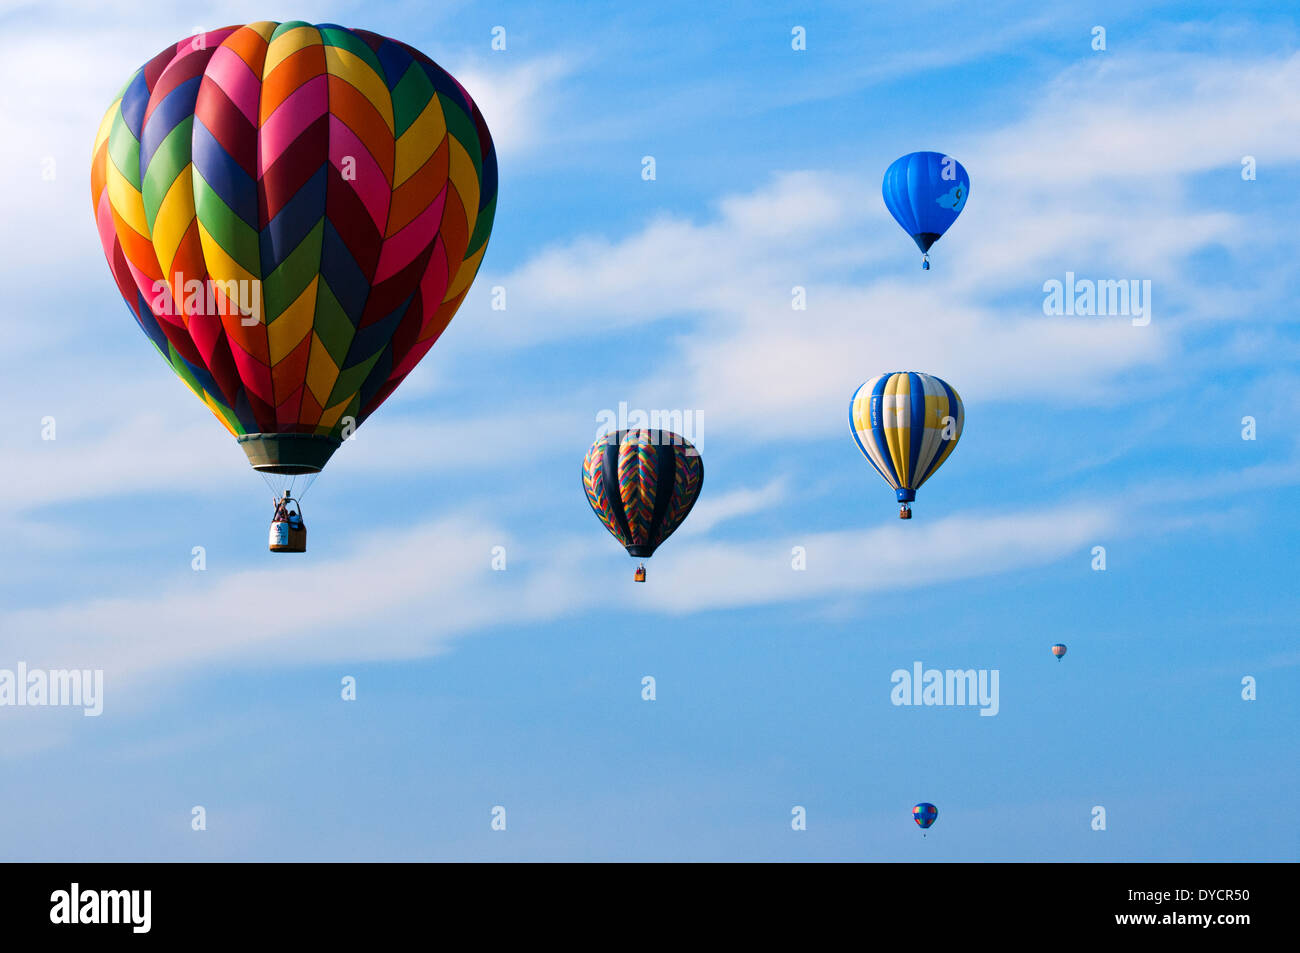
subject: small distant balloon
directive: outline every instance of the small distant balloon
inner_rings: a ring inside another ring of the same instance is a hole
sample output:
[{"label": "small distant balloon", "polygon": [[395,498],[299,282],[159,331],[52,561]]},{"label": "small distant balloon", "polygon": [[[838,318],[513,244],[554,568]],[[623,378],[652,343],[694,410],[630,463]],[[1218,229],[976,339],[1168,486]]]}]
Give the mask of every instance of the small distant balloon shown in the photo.
[{"label": "small distant balloon", "polygon": [[949,156],[934,152],[915,152],[897,159],[886,171],[882,185],[882,194],[886,206],[899,225],[906,231],[923,253],[922,269],[929,270],[929,249],[955,221],[964,207],[970,188],[969,176],[959,162]]},{"label": "small distant balloon", "polygon": [[1052,646],[1052,652],[1059,661],[1067,652],[1067,646],[1062,643],[1057,643]]},{"label": "small distant balloon", "polygon": [[921,829],[925,830],[932,826],[937,818],[938,812],[934,804],[923,802],[915,805],[912,810],[913,816],[916,823]]}]

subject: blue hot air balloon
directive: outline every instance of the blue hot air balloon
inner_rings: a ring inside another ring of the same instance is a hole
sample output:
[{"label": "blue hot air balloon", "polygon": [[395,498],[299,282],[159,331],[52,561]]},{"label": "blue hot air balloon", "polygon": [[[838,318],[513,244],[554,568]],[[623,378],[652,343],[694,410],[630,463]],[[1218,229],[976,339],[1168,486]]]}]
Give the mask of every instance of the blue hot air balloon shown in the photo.
[{"label": "blue hot air balloon", "polygon": [[929,249],[954,222],[964,207],[970,190],[969,176],[963,166],[953,158],[936,152],[915,152],[897,159],[887,169],[881,186],[885,205],[898,223],[913,239],[923,253],[922,268],[929,270]]},{"label": "blue hot air balloon", "polygon": [[915,805],[913,809],[913,817],[918,826],[923,830],[927,829],[934,824],[938,814],[937,808],[932,804],[927,802],[923,802]]}]

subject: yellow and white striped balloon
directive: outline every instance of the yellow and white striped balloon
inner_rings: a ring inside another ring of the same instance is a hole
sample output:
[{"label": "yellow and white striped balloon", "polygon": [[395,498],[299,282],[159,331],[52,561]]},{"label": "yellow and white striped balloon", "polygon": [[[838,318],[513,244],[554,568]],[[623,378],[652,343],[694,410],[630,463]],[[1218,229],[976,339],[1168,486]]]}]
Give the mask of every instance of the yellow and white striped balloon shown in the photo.
[{"label": "yellow and white striped balloon", "polygon": [[955,390],[940,378],[918,372],[891,372],[872,378],[856,390],[851,401],[849,422],[854,438],[862,452],[894,490],[900,503],[907,503],[915,499],[915,491],[941,466],[956,446],[964,425],[964,407]]}]

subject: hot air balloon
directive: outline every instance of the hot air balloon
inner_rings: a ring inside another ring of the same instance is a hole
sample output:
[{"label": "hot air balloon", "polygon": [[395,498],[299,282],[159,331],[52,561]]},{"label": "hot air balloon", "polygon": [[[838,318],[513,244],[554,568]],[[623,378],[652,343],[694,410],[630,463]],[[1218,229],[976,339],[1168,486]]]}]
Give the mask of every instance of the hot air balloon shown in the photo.
[{"label": "hot air balloon", "polygon": [[1067,653],[1067,646],[1062,643],[1057,643],[1052,646],[1051,651],[1058,660],[1058,661]]},{"label": "hot air balloon", "polygon": [[[597,438],[584,459],[582,477],[587,500],[598,518],[632,557],[647,558],[670,536],[686,517],[699,496],[703,475],[702,459],[694,446],[684,438],[667,430],[631,429],[606,434]],[[645,582],[645,569],[642,563],[635,572],[634,581]]]},{"label": "hot air balloon", "polygon": [[496,207],[498,163],[486,122],[466,91],[431,59],[406,44],[366,31],[295,22],[257,22],[203,33],[168,47],[132,74],[104,116],[94,143],[91,178],[93,211],[111,272],[135,319],[175,372],[238,441],[254,468],[287,493],[277,501],[277,518],[297,476],[310,482],[348,435],[377,409],[436,342],[461,303],[482,262]]},{"label": "hot air balloon", "polygon": [[950,227],[964,208],[970,189],[969,176],[959,162],[949,156],[933,152],[915,152],[895,160],[888,168],[883,179],[882,192],[885,204],[896,221],[913,239],[923,253],[922,269],[929,270],[929,249]]},{"label": "hot air balloon", "polygon": [[923,830],[927,829],[933,825],[938,815],[937,808],[932,804],[927,802],[923,802],[915,805],[912,810],[913,816],[916,824]]},{"label": "hot air balloon", "polygon": [[895,489],[902,519],[911,519],[910,502],[915,499],[915,492],[943,464],[955,447],[964,427],[964,409],[958,394],[942,379],[918,372],[895,372],[877,376],[860,386],[851,398],[849,424],[858,447],[889,485]]}]

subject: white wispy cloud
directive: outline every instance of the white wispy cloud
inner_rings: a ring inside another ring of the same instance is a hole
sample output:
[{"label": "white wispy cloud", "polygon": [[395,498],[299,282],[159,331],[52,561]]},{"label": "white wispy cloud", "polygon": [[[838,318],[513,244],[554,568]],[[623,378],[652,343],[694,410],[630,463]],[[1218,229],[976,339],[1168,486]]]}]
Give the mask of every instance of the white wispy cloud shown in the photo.
[{"label": "white wispy cloud", "polygon": [[4,612],[0,628],[5,634],[5,656],[49,667],[102,668],[118,690],[151,673],[181,669],[208,662],[267,661],[305,663],[339,660],[396,659],[435,654],[455,635],[513,621],[542,619],[580,602],[584,594],[580,577],[563,570],[564,561],[501,574],[490,570],[491,549],[501,544],[510,553],[528,552],[507,533],[482,520],[461,516],[362,538],[343,556],[207,576],[156,591],[70,602],[62,606]]},{"label": "white wispy cloud", "polygon": [[[829,596],[923,589],[958,580],[1050,563],[1115,533],[1120,526],[1113,508],[1087,504],[1065,504],[1053,507],[1002,514],[955,515],[918,526],[894,522],[876,528],[789,535],[781,539],[767,539],[757,544],[701,543],[687,549],[664,567],[655,566],[654,594],[641,596],[643,603],[674,613],[805,600]],[[794,569],[797,546],[802,551],[807,569]]]},{"label": "white wispy cloud", "polygon": [[[653,562],[653,585],[630,585],[625,562],[594,525],[590,533],[544,540],[522,540],[474,512],[369,535],[336,550],[346,555],[210,575],[112,597],[70,601],[63,605],[0,612],[6,658],[50,668],[102,668],[113,691],[124,691],[165,673],[181,674],[207,664],[291,664],[418,658],[440,653],[457,637],[498,626],[540,622],[589,612],[593,592],[618,592],[641,611],[678,613],[775,604],[935,587],[952,581],[1044,566],[1097,543],[1131,537],[1160,515],[1152,503],[1125,505],[1078,501],[1012,511],[962,514],[905,525],[895,522],[828,532],[758,536],[742,543],[711,541],[701,532],[672,540],[673,556]],[[763,512],[781,493],[777,484],[724,496],[701,515],[715,526],[724,519]],[[505,571],[492,570],[493,548],[503,546],[508,560]],[[795,547],[800,547],[806,569],[794,569]]]},{"label": "white wispy cloud", "polygon": [[[129,711],[132,689],[166,673],[182,674],[210,664],[308,664],[424,657],[442,652],[453,638],[499,625],[541,621],[586,611],[594,587],[627,583],[626,566],[595,533],[538,544],[521,542],[479,518],[454,517],[360,540],[345,556],[213,576],[134,593],[0,613],[6,658],[48,668],[104,669],[107,687]],[[1109,526],[1104,509],[1069,509],[1044,513],[991,517],[955,517],[926,527],[907,545],[897,528],[810,535],[797,542],[808,550],[809,570],[792,572],[787,540],[765,540],[743,546],[695,542],[677,548],[674,560],[656,563],[653,592],[638,587],[627,597],[655,611],[671,613],[728,606],[768,604],[834,593],[862,593],[885,587],[925,585],[1058,557]],[[490,569],[492,547],[501,545],[515,562],[502,573]]]},{"label": "white wispy cloud", "polygon": [[680,536],[703,535],[724,522],[764,511],[777,506],[787,498],[789,481],[779,476],[760,487],[742,487],[701,497],[692,510],[689,519],[676,533]]},{"label": "white wispy cloud", "polygon": [[494,142],[503,161],[517,159],[545,145],[554,126],[555,112],[564,98],[557,93],[559,85],[574,72],[576,65],[568,58],[558,55],[519,60],[502,55],[496,58],[501,61],[500,67],[489,67],[489,62],[480,61],[453,69],[453,73],[474,99],[492,132]]},{"label": "white wispy cloud", "polygon": [[[511,274],[491,278],[507,287],[522,318],[482,346],[529,346],[545,339],[620,333],[626,327],[668,320],[685,323],[663,346],[678,359],[635,392],[677,395],[678,404],[705,409],[716,425],[760,440],[797,434],[820,435],[839,425],[847,395],[866,377],[886,369],[921,368],[948,378],[971,404],[1015,400],[1111,402],[1117,376],[1138,368],[1159,368],[1184,352],[1188,321],[1233,316],[1255,282],[1207,285],[1194,262],[1198,254],[1223,250],[1241,256],[1257,241],[1258,226],[1233,209],[1206,206],[1190,177],[1215,170],[1238,182],[1240,156],[1251,149],[1279,164],[1300,157],[1300,57],[1241,60],[1161,53],[1112,66],[1106,60],[1069,67],[1027,113],[990,132],[957,134],[953,150],[973,170],[972,198],[948,240],[939,244],[932,273],[916,272],[916,254],[887,217],[873,181],[824,170],[781,174],[759,189],[723,198],[705,222],[664,215],[619,241],[590,235],[545,249]],[[1042,284],[1069,271],[1088,277],[1151,279],[1153,317],[1147,328],[1119,319],[1044,317]],[[806,288],[807,311],[791,309],[793,287]]]}]

